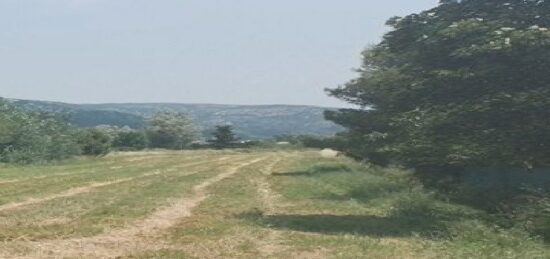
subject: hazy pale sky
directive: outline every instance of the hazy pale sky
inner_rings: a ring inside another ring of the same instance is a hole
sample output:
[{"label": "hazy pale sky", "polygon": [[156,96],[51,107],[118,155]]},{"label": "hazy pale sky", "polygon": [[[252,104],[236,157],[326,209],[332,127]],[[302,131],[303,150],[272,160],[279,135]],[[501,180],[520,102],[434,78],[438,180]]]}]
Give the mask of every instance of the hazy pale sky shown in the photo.
[{"label": "hazy pale sky", "polygon": [[377,43],[387,29],[384,25],[386,19],[396,15],[406,15],[436,6],[438,0],[393,0],[377,1],[355,0],[0,0],[0,97],[49,100],[82,103],[121,102],[168,102],[246,104],[307,104],[338,107],[342,102],[326,96],[323,89],[337,86],[356,76],[351,70],[360,66],[360,52],[368,45]]}]

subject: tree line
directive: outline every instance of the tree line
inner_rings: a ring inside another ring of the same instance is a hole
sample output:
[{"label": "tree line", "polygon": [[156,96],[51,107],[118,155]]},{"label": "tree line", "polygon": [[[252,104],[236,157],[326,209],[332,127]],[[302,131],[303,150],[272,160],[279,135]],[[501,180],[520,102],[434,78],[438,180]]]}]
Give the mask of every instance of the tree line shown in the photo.
[{"label": "tree line", "polygon": [[[142,150],[146,148],[158,148],[179,150],[190,147],[201,139],[200,129],[187,114],[176,112],[159,112],[149,118],[147,127],[143,130],[136,130],[128,127],[102,126],[91,128],[75,128],[67,122],[67,118],[59,114],[32,112],[15,107],[9,103],[0,99],[0,162],[28,164],[64,159],[78,155],[90,155],[97,156],[104,155],[113,150],[130,151]],[[212,139],[205,146],[218,148],[235,147],[238,139],[233,132],[232,126],[226,125],[216,126]]]}]

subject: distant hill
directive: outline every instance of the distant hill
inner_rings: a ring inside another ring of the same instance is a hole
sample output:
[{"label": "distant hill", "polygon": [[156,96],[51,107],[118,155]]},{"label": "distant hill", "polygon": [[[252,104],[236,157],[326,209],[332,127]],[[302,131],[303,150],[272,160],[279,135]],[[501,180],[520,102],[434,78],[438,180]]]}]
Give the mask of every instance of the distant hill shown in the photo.
[{"label": "distant hill", "polygon": [[178,111],[190,114],[201,127],[206,134],[216,125],[225,124],[234,124],[239,137],[255,139],[269,138],[277,135],[288,134],[304,134],[325,136],[332,135],[342,130],[342,128],[324,119],[323,112],[329,108],[310,106],[278,105],[234,105],[200,104],[156,103],[95,104],[73,104],[57,102],[37,101],[9,99],[14,105],[30,110],[50,112],[67,114],[71,123],[79,127],[90,127],[101,125],[127,126],[138,129],[146,127],[146,118],[159,111]]}]

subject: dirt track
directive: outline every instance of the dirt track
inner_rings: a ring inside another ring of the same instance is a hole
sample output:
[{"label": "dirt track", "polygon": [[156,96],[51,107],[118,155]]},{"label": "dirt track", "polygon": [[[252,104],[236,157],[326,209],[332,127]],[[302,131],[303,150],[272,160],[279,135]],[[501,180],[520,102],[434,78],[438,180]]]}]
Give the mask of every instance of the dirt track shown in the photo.
[{"label": "dirt track", "polygon": [[[170,246],[162,242],[154,241],[156,237],[182,219],[192,215],[192,210],[209,196],[208,188],[212,185],[229,177],[239,172],[241,168],[260,162],[266,158],[253,158],[242,162],[233,160],[225,162],[230,166],[223,166],[221,172],[215,176],[193,187],[193,196],[171,201],[169,206],[159,208],[146,218],[135,222],[125,228],[115,229],[99,235],[83,238],[31,241],[33,242],[18,241],[18,247],[24,247],[25,253],[9,252],[5,250],[0,253],[0,257],[5,258],[92,258],[111,258],[125,255],[142,250],[159,249]],[[135,180],[137,177],[92,184],[87,186],[71,189],[61,193],[37,199],[30,199],[23,202],[8,204],[0,206],[0,210],[7,210],[55,199],[85,193],[97,188],[123,182]],[[147,177],[161,174],[161,170],[152,173],[144,174],[139,177]],[[209,163],[215,165],[213,162],[200,162],[187,164],[190,165],[205,164]],[[217,161],[223,161],[223,157]]]}]

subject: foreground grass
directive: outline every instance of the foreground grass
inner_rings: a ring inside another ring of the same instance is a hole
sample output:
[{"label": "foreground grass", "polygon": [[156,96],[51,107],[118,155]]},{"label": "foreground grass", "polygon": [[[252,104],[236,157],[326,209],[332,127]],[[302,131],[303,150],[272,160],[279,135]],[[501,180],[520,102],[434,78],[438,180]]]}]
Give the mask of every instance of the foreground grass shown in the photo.
[{"label": "foreground grass", "polygon": [[410,257],[433,258],[549,258],[548,247],[540,240],[519,229],[502,229],[493,224],[493,216],[469,207],[442,201],[433,193],[426,190],[406,172],[396,169],[367,168],[345,159],[338,159],[327,161],[314,156],[296,163],[283,173],[273,177],[272,186],[278,193],[282,193],[288,205],[272,215],[259,215],[250,217],[259,225],[270,228],[298,232],[289,235],[289,241],[294,244],[298,243],[313,252],[319,247],[332,250],[335,257],[348,258],[358,257],[383,258],[406,258]]},{"label": "foreground grass", "polygon": [[152,214],[160,208],[171,206],[172,201],[194,195],[194,187],[225,172],[230,164],[246,164],[230,177],[214,182],[207,188],[208,196],[194,207],[190,216],[182,215],[179,220],[148,242],[163,245],[152,248],[138,247],[122,257],[133,258],[550,258],[550,248],[542,239],[520,228],[496,226],[496,216],[475,208],[441,199],[439,195],[426,189],[405,170],[368,167],[345,158],[321,158],[316,151],[196,151],[184,153],[169,152],[122,154],[99,159],[82,159],[55,165],[36,167],[11,167],[0,169],[1,205],[47,197],[71,188],[87,186],[93,183],[126,180],[66,197],[42,201],[8,210],[0,211],[0,239],[4,241],[2,248],[14,255],[32,256],[30,244],[51,243],[58,239],[73,239],[93,237],[114,229],[123,229]]},{"label": "foreground grass", "polygon": [[[544,242],[520,229],[502,229],[493,224],[493,216],[466,206],[445,202],[437,198],[435,194],[426,190],[404,170],[369,168],[344,158],[325,159],[312,152],[274,155],[284,158],[267,175],[261,172],[267,165],[251,168],[236,177],[221,183],[215,188],[213,194],[217,198],[208,200],[195,210],[194,216],[183,221],[165,236],[179,249],[166,249],[135,254],[132,258],[164,257],[169,258],[491,258],[549,258],[550,250]],[[269,197],[265,197],[265,182],[269,187]]]}]

